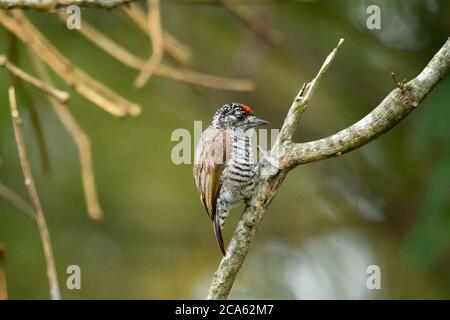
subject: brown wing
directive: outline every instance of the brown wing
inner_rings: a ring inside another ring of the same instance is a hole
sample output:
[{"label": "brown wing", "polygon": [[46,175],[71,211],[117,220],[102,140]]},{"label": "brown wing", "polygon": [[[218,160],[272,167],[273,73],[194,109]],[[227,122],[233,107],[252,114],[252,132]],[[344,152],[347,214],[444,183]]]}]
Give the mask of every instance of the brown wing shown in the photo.
[{"label": "brown wing", "polygon": [[221,176],[227,162],[231,148],[231,141],[226,132],[225,131],[216,129],[210,127],[203,132],[195,153],[194,174],[196,185],[200,195],[201,200],[205,207],[209,217],[214,221],[215,220],[216,204],[221,185]]}]

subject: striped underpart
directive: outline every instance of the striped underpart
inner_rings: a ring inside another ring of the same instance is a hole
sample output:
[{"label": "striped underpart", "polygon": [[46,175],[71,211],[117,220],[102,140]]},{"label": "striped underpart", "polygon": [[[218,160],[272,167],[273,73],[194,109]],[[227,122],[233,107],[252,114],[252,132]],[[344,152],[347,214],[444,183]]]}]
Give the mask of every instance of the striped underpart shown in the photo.
[{"label": "striped underpart", "polygon": [[[232,138],[232,149],[231,158],[228,164],[228,178],[233,182],[240,186],[250,190],[253,186],[253,180],[254,175],[252,159],[253,159],[251,146],[250,142],[250,138],[243,132],[234,132]],[[245,190],[243,190],[245,194]]]}]

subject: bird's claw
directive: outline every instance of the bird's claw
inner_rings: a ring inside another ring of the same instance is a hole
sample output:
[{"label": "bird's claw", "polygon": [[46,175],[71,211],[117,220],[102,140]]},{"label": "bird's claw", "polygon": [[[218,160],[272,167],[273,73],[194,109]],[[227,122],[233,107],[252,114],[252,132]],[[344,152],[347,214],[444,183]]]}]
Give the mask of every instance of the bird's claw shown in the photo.
[{"label": "bird's claw", "polygon": [[270,152],[263,150],[259,145],[258,148],[262,155],[261,160],[258,164],[257,167],[258,172],[260,172],[261,166],[261,165],[264,161],[270,164],[270,166],[276,169],[276,170],[280,170],[281,168],[281,167],[277,159],[273,158],[270,154]]}]

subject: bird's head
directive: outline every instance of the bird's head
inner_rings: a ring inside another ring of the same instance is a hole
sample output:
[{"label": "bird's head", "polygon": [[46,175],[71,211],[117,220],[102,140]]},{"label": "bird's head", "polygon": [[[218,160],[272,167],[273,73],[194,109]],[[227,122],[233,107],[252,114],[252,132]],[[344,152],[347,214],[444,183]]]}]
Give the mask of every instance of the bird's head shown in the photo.
[{"label": "bird's head", "polygon": [[224,104],[213,116],[212,126],[218,129],[222,129],[239,128],[243,129],[244,131],[261,125],[267,124],[268,122],[254,116],[253,111],[249,106],[243,104],[237,103]]}]

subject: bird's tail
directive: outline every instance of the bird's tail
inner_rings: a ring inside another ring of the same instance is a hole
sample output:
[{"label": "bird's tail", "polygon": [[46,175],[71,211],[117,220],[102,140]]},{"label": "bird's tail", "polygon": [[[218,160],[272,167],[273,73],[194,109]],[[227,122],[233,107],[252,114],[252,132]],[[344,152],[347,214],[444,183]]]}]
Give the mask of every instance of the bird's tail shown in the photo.
[{"label": "bird's tail", "polygon": [[225,253],[224,243],[222,235],[222,231],[217,218],[213,220],[213,224],[215,236],[220,249],[223,256],[225,256],[226,252]]}]

